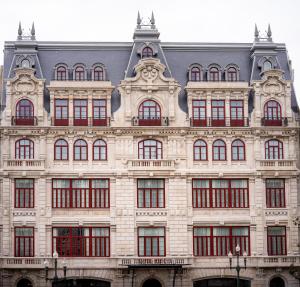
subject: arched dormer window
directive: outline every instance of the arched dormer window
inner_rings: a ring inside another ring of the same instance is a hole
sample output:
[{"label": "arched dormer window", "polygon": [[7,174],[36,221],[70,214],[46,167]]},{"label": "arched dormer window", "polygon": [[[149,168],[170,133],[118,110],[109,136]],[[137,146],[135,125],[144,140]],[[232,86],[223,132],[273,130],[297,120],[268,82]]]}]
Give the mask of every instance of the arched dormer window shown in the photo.
[{"label": "arched dormer window", "polygon": [[34,159],[34,144],[32,140],[28,139],[24,138],[26,139],[20,139],[16,141],[15,146],[15,159]]},{"label": "arched dormer window", "polygon": [[208,81],[221,81],[221,69],[218,65],[214,64],[216,65],[212,65],[208,68],[208,72],[207,77]]},{"label": "arched dormer window", "polygon": [[153,57],[153,52],[152,48],[148,47],[144,47],[142,51],[142,58],[149,58]]},{"label": "arched dormer window", "polygon": [[85,80],[85,69],[83,65],[77,65],[74,70],[74,80],[77,81],[81,81]]},{"label": "arched dormer window", "polygon": [[157,126],[161,125],[161,109],[158,103],[152,100],[147,100],[143,102],[142,102],[140,106],[139,107],[139,125],[152,126]]},{"label": "arched dormer window", "polygon": [[272,140],[268,140],[265,144],[265,159],[270,160],[274,160],[283,159],[283,143],[280,141],[276,139],[270,139]]},{"label": "arched dormer window", "polygon": [[203,79],[203,70],[201,65],[197,64],[193,64],[189,67],[188,74],[189,81],[196,81],[194,82],[202,81]]},{"label": "arched dormer window", "polygon": [[56,80],[61,81],[66,81],[67,79],[67,68],[65,66],[61,65],[57,67],[56,70]]},{"label": "arched dormer window", "polygon": [[150,139],[152,140],[144,140],[139,142],[138,144],[139,154],[138,153],[139,159],[162,159],[162,144],[160,141]]},{"label": "arched dormer window", "polygon": [[281,108],[280,104],[276,101],[275,100],[271,100],[267,102],[264,107],[264,114],[263,125],[266,126],[281,126],[282,124],[282,119]]},{"label": "arched dormer window", "polygon": [[24,59],[23,61],[22,59],[21,66],[23,68],[30,68],[30,61],[28,59]]},{"label": "arched dormer window", "polygon": [[231,152],[232,150],[232,160],[235,161],[241,161],[245,160],[245,145],[243,141],[238,139],[236,141],[235,139],[232,143]]},{"label": "arched dormer window", "polygon": [[231,64],[227,66],[225,70],[225,80],[228,81],[232,82],[237,81],[239,81],[239,68],[238,66],[234,64]]},{"label": "arched dormer window", "polygon": [[67,141],[63,139],[60,139],[56,141],[54,147],[54,160],[68,160],[68,143]]},{"label": "arched dormer window", "polygon": [[197,161],[206,161],[207,159],[207,145],[205,141],[203,140],[196,140],[194,144],[194,160]]},{"label": "arched dormer window", "polygon": [[273,68],[272,65],[272,63],[270,61],[266,60],[263,64],[263,71],[267,71]]},{"label": "arched dormer window", "polygon": [[103,160],[103,161],[107,160],[107,145],[105,141],[100,139],[97,139],[93,144],[93,160]]},{"label": "arched dormer window", "polygon": [[74,160],[88,160],[88,146],[85,140],[79,139],[80,140],[76,140],[74,144]]},{"label": "arched dormer window", "polygon": [[93,69],[93,80],[96,81],[103,81],[105,80],[104,75],[104,70],[102,66],[95,66]]},{"label": "arched dormer window", "polygon": [[34,107],[31,101],[27,99],[22,99],[17,103],[16,108],[16,115],[15,124],[18,125],[34,125]]},{"label": "arched dormer window", "polygon": [[224,141],[222,140],[215,140],[213,144],[213,160],[216,161],[221,161],[226,160],[226,145]]}]

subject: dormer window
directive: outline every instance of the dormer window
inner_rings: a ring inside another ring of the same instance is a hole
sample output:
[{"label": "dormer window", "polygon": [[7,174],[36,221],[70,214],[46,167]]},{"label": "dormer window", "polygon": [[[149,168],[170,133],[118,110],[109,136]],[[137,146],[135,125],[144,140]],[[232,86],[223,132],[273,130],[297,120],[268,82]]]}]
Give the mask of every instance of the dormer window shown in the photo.
[{"label": "dormer window", "polygon": [[24,59],[23,61],[22,59],[21,66],[23,68],[30,68],[30,61],[28,59]]},{"label": "dormer window", "polygon": [[94,79],[96,81],[103,81],[104,79],[104,72],[102,67],[100,66],[96,66],[93,71]]},{"label": "dormer window", "polygon": [[200,69],[197,67],[193,67],[191,70],[191,81],[195,81],[197,82],[201,80],[200,73],[201,75]]},{"label": "dormer window", "polygon": [[67,80],[67,69],[63,66],[59,66],[58,68],[57,66],[56,75],[56,79],[59,81],[63,81]]},{"label": "dormer window", "polygon": [[235,81],[239,80],[237,78],[237,72],[236,68],[232,67],[230,67],[229,69],[228,67],[227,74],[227,80],[230,81]]},{"label": "dormer window", "polygon": [[216,67],[211,67],[209,70],[209,81],[220,81],[220,70]]},{"label": "dormer window", "polygon": [[263,71],[267,71],[271,69],[272,69],[272,63],[271,62],[267,60],[267,61],[264,62],[263,67]]},{"label": "dormer window", "polygon": [[142,58],[149,58],[153,57],[153,50],[149,47],[145,47],[142,51]]},{"label": "dormer window", "polygon": [[77,66],[75,69],[75,80],[78,81],[83,81],[85,78],[85,71],[83,66]]}]

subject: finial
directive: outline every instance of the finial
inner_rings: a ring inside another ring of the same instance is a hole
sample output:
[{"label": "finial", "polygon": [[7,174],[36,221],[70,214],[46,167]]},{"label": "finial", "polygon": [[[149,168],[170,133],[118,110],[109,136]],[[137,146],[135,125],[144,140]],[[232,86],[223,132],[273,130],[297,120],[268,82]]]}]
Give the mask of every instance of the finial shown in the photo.
[{"label": "finial", "polygon": [[137,23],[137,28],[141,28],[141,19],[139,11],[138,10]]},{"label": "finial", "polygon": [[18,33],[18,40],[21,40],[22,38],[22,31],[21,22],[19,22]]},{"label": "finial", "polygon": [[268,28],[267,35],[269,40],[272,40],[272,34],[270,24],[268,24]]},{"label": "finial", "polygon": [[259,36],[259,32],[256,24],[255,25],[255,33],[254,31],[255,40],[258,40]]},{"label": "finial", "polygon": [[155,20],[153,11],[152,11],[150,23],[153,25],[155,25]]},{"label": "finial", "polygon": [[32,23],[31,34],[31,40],[35,40],[35,29],[34,22]]}]

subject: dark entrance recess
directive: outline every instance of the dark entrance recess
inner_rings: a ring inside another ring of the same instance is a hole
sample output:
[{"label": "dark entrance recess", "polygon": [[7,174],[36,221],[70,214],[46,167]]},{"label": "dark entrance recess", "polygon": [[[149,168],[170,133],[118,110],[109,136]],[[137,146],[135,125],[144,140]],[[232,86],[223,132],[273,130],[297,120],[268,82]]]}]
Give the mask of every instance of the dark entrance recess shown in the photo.
[{"label": "dark entrance recess", "polygon": [[[212,278],[214,279],[209,279],[201,280],[194,282],[194,287],[236,287],[237,285],[237,283],[236,278]],[[251,287],[251,282],[248,280],[246,280],[240,279],[240,287]]]},{"label": "dark entrance recess", "polygon": [[279,277],[277,277],[273,278],[270,282],[270,287],[285,287],[285,284],[283,279]]},{"label": "dark entrance recess", "polygon": [[31,287],[33,286],[31,282],[29,281],[31,280],[26,279],[22,279],[17,283],[17,287]]},{"label": "dark entrance recess", "polygon": [[143,287],[162,287],[159,281],[155,279],[149,279],[145,281],[143,285]]},{"label": "dark entrance recess", "polygon": [[67,279],[66,281],[62,280],[61,280],[55,284],[53,281],[52,286],[53,287],[110,287],[110,283],[105,281],[90,279]]}]

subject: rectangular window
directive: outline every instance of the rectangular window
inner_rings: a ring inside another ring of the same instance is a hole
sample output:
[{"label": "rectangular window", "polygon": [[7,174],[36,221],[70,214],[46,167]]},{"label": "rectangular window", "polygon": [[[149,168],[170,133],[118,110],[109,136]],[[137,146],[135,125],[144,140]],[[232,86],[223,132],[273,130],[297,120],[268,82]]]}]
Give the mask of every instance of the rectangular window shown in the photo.
[{"label": "rectangular window", "polygon": [[230,125],[233,126],[244,126],[244,115],[243,100],[231,100],[230,103]]},{"label": "rectangular window", "polygon": [[88,113],[87,100],[74,100],[74,126],[87,126],[88,124]]},{"label": "rectangular window", "polygon": [[138,255],[141,256],[164,256],[166,255],[165,248],[165,228],[163,227],[155,227],[151,228],[147,227],[142,227],[138,228]]},{"label": "rectangular window", "polygon": [[110,257],[110,231],[108,227],[57,227],[53,229],[52,240],[53,250],[56,250],[60,257]]},{"label": "rectangular window", "polygon": [[93,101],[93,126],[106,126],[107,124],[107,104],[106,100],[98,99],[94,100]]},{"label": "rectangular window", "polygon": [[250,242],[249,227],[194,227],[193,232],[193,236],[194,256],[227,256],[230,250],[234,255],[236,246],[239,245],[241,249],[240,254],[246,251],[249,256],[250,254]]},{"label": "rectangular window", "polygon": [[52,207],[55,208],[109,208],[109,179],[52,179]]},{"label": "rectangular window", "polygon": [[32,227],[15,227],[15,257],[34,257],[34,228]]},{"label": "rectangular window", "polygon": [[69,122],[68,115],[68,100],[66,99],[56,99],[55,102],[55,112],[54,125],[57,126],[68,126]]},{"label": "rectangular window", "polygon": [[249,208],[249,197],[248,180],[246,179],[193,179],[192,184],[193,207],[196,208]]},{"label": "rectangular window", "polygon": [[15,208],[33,208],[34,206],[34,179],[15,179],[15,205],[14,203]]},{"label": "rectangular window", "polygon": [[207,126],[206,109],[206,100],[193,100],[192,103],[192,126],[198,126],[200,127],[205,126],[203,127]]},{"label": "rectangular window", "polygon": [[266,179],[266,204],[267,208],[274,208],[285,207],[285,180],[283,179]]},{"label": "rectangular window", "polygon": [[162,179],[138,179],[137,183],[138,203],[138,207],[141,208],[164,208],[165,206],[165,187],[164,180]]},{"label": "rectangular window", "polygon": [[211,117],[212,117],[211,121],[211,125],[214,126],[225,126],[225,101],[223,100],[212,100],[211,103]]},{"label": "rectangular window", "polygon": [[267,230],[267,237],[268,251],[268,255],[272,256],[275,255],[285,255],[287,254],[286,249],[286,227],[284,226],[275,226],[273,227],[268,227]]}]

